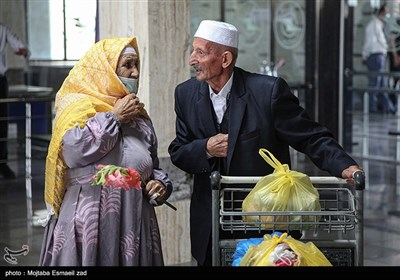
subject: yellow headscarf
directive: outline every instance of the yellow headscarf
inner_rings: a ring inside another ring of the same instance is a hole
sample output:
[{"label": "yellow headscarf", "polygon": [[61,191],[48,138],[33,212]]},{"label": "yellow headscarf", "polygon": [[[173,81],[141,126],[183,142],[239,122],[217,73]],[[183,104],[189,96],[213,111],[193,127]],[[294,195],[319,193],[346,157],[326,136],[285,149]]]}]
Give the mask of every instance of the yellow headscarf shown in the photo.
[{"label": "yellow headscarf", "polygon": [[117,65],[121,52],[129,43],[139,55],[136,38],[110,38],[99,41],[87,51],[87,52],[73,68],[57,93],[55,101],[55,108],[56,114],[54,127],[46,161],[45,182],[45,200],[48,210],[57,217],[65,191],[64,178],[67,168],[62,158],[62,149],[61,140],[67,130],[77,125],[83,127],[87,119],[94,116],[96,112],[104,112],[111,111],[117,99],[109,94],[110,92],[129,93],[116,74]]}]

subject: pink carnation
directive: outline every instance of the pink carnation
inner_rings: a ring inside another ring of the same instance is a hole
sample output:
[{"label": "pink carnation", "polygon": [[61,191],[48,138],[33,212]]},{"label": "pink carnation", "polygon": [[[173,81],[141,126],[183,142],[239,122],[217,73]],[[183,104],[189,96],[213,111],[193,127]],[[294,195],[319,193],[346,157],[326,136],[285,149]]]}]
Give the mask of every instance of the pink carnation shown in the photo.
[{"label": "pink carnation", "polygon": [[136,170],[129,167],[127,168],[129,176],[127,177],[126,181],[130,187],[132,187],[138,190],[141,188],[141,178],[140,174]]},{"label": "pink carnation", "polygon": [[133,188],[140,190],[142,182],[141,183],[141,178],[140,174],[136,170],[129,167],[125,168],[113,165],[105,165],[99,164],[97,167],[99,170],[93,178],[92,185],[98,186],[98,185],[114,187],[118,188],[122,188],[126,190]]}]

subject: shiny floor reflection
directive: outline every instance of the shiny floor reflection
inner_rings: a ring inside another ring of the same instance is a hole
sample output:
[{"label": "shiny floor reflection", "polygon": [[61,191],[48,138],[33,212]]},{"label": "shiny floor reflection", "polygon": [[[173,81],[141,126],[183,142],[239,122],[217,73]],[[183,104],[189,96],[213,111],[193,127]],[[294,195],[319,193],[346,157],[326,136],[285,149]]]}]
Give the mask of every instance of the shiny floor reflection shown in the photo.
[{"label": "shiny floor reflection", "polygon": [[[363,161],[357,158],[368,172],[367,188],[364,193],[364,266],[400,266],[400,242],[399,187],[396,187],[397,173],[400,177],[400,170],[392,163],[381,160]],[[27,223],[27,205],[25,185],[25,159],[24,148],[16,141],[10,144],[10,166],[17,174],[17,179],[12,180],[0,179],[0,266],[37,266],[38,262],[44,229],[40,226],[32,226]],[[32,210],[37,212],[45,208],[43,193],[45,157],[45,151],[33,150],[32,155]],[[396,146],[396,136],[389,139],[370,139],[370,154],[381,155],[395,156]],[[395,117],[371,116],[370,133],[386,135],[391,128],[396,127]],[[308,165],[307,161],[299,155],[298,171],[307,170],[307,175],[328,175],[312,167],[303,168]],[[354,137],[355,144],[354,153],[360,153],[361,138]],[[353,125],[355,131],[359,130],[361,123],[356,120]],[[189,263],[175,264],[182,266],[194,265],[195,261]],[[14,252],[13,259],[7,252]]]}]

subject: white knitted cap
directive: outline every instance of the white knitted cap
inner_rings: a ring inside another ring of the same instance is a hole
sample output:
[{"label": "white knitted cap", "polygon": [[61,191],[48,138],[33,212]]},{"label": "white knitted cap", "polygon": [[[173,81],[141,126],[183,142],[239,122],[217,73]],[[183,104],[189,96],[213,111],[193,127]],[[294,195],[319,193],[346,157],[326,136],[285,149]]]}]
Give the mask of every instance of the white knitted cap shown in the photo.
[{"label": "white knitted cap", "polygon": [[128,45],[127,48],[126,46],[122,53],[122,55],[131,54],[136,54],[136,52],[134,48],[132,46]]},{"label": "white knitted cap", "polygon": [[200,24],[194,36],[195,37],[202,38],[222,45],[229,46],[234,48],[238,48],[238,31],[236,27],[228,23],[210,20],[203,20]]}]

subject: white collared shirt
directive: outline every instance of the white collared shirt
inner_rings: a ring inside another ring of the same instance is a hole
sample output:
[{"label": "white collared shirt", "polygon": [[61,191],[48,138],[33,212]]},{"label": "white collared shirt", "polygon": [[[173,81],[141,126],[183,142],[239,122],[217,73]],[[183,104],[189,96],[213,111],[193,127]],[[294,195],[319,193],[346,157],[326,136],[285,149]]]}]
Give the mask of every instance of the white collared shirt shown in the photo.
[{"label": "white collared shirt", "polygon": [[223,116],[226,110],[227,106],[227,99],[229,96],[231,89],[233,81],[233,72],[230,78],[218,94],[217,94],[212,90],[211,86],[209,86],[210,98],[212,102],[217,118],[219,124],[222,122]]},{"label": "white collared shirt", "polygon": [[369,55],[376,53],[380,53],[386,55],[388,50],[388,46],[384,30],[384,23],[381,19],[376,16],[367,24],[365,30],[364,43],[362,51],[362,56],[365,61]]},{"label": "white collared shirt", "polygon": [[4,75],[7,70],[7,44],[9,44],[11,48],[15,51],[17,51],[21,48],[25,48],[25,46],[15,33],[11,31],[8,27],[0,23],[0,75]]}]

